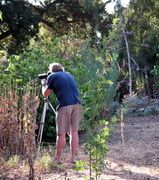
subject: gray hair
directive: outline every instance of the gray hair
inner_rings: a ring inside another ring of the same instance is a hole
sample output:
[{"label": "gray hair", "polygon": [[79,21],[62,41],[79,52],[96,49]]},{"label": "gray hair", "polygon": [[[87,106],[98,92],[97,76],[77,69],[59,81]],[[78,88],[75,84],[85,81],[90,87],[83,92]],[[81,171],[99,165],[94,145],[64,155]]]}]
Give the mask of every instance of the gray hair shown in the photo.
[{"label": "gray hair", "polygon": [[64,71],[64,67],[59,63],[51,63],[49,66],[49,70],[51,73],[56,72],[62,70],[60,71]]}]

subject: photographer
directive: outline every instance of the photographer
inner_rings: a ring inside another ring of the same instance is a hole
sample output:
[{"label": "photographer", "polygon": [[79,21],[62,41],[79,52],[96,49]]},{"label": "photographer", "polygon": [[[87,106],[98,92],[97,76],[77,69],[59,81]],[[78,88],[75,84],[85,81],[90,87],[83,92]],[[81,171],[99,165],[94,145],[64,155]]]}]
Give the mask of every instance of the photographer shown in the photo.
[{"label": "photographer", "polygon": [[76,158],[76,153],[79,141],[79,139],[78,132],[80,128],[79,125],[81,120],[83,123],[83,110],[82,105],[80,99],[81,98],[75,81],[73,77],[70,73],[66,72],[64,72],[64,69],[61,64],[57,63],[54,63],[50,64],[49,69],[51,73],[47,78],[47,81],[46,79],[42,79],[42,92],[45,97],[49,96],[51,92],[52,89],[58,101],[56,119],[56,127],[57,135],[56,146],[55,161],[59,163],[61,154],[66,142],[66,133],[70,133],[70,140],[71,158],[71,162],[75,164]]}]

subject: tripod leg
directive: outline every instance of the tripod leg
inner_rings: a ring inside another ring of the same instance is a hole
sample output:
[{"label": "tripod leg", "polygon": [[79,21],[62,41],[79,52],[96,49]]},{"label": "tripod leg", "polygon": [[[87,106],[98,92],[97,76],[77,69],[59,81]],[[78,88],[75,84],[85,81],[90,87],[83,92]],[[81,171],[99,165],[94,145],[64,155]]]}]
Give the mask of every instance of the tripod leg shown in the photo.
[{"label": "tripod leg", "polygon": [[55,114],[56,116],[56,111],[55,110],[50,102],[48,102],[51,108]]},{"label": "tripod leg", "polygon": [[41,143],[42,137],[44,125],[46,114],[46,112],[48,105],[47,101],[45,101],[43,109],[42,116],[40,123],[39,133],[38,134],[37,141],[40,145]]}]

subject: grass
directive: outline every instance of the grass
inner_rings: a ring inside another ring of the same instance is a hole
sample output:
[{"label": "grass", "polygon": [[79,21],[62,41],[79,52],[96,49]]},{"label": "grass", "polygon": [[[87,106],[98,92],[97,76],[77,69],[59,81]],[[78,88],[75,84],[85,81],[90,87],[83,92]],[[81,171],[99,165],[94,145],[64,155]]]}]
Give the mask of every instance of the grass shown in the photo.
[{"label": "grass", "polygon": [[9,169],[10,168],[17,167],[19,163],[19,156],[17,155],[13,155],[15,156],[10,157],[8,161],[6,162],[5,163],[6,167],[7,165]]},{"label": "grass", "polygon": [[[0,154],[0,161],[1,159],[0,166],[1,164],[0,173],[0,179],[9,179],[16,174],[20,174],[24,176],[28,176],[30,169],[28,159],[24,159],[24,156],[12,155],[14,156],[9,157],[8,161],[2,154]],[[59,172],[63,171],[64,169],[63,165],[61,163],[60,165],[53,161],[53,157],[52,155],[54,152],[53,147],[43,147],[40,153],[36,156],[35,156],[33,161],[34,165],[34,170],[35,174],[34,175],[40,174],[47,173],[54,171]],[[52,152],[50,152],[51,150],[52,148]]]}]

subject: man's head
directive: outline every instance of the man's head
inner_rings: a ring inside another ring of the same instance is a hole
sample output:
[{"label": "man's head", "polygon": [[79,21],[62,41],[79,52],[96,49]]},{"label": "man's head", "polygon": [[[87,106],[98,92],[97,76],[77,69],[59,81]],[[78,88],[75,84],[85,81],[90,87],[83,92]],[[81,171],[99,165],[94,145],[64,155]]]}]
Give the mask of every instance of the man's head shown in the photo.
[{"label": "man's head", "polygon": [[57,63],[53,63],[49,65],[49,71],[52,73],[59,71],[64,71],[64,68],[61,64]]}]

